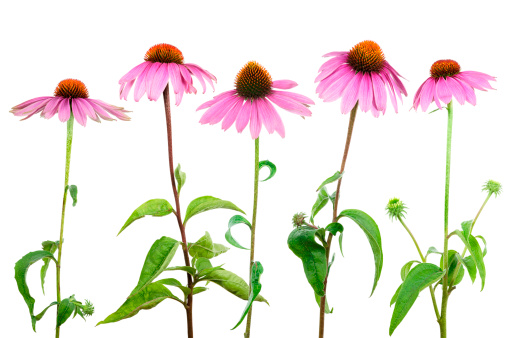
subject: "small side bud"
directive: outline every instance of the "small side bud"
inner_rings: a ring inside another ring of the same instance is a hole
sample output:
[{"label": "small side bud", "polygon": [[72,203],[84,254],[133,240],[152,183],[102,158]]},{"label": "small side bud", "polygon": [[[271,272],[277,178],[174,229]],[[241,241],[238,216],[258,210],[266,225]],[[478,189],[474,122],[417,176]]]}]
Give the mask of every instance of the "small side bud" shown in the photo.
[{"label": "small side bud", "polygon": [[305,218],[308,217],[302,212],[294,214],[292,221],[294,227],[298,227],[306,224]]},{"label": "small side bud", "polygon": [[500,183],[492,180],[488,180],[483,186],[482,192],[483,191],[487,191],[491,194],[494,194],[496,198],[502,191],[502,187]]},{"label": "small side bud", "polygon": [[85,316],[89,316],[93,315],[94,311],[94,307],[92,303],[88,300],[85,300],[85,304],[82,308],[83,313]]},{"label": "small side bud", "polygon": [[387,214],[388,214],[391,220],[392,220],[396,218],[404,218],[405,216],[407,207],[406,206],[400,199],[396,198],[391,198],[388,203],[386,207]]}]

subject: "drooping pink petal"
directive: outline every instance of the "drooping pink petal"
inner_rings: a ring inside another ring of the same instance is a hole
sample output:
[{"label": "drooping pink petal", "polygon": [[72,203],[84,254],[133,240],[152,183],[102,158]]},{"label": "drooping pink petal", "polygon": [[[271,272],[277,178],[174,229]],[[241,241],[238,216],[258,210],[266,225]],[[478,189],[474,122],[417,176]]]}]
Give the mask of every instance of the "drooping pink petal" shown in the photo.
[{"label": "drooping pink petal", "polygon": [[260,118],[260,120],[265,127],[269,134],[273,133],[275,129],[274,126],[274,122],[271,115],[269,110],[265,103],[265,99],[264,98],[260,98],[256,100],[257,103],[258,115]]},{"label": "drooping pink petal", "polygon": [[123,108],[112,105],[99,100],[88,99],[87,98],[88,102],[93,101],[93,102],[101,107],[109,113],[123,121],[129,121],[130,117],[123,113],[129,112],[123,109]]},{"label": "drooping pink petal", "polygon": [[322,64],[318,71],[318,72],[322,72],[330,70],[335,69],[344,63],[346,63],[348,58],[348,53],[347,55],[343,55],[329,59],[329,60]]},{"label": "drooping pink petal", "polygon": [[[336,100],[342,97],[344,91],[347,87],[349,83],[356,75],[355,71],[351,68],[345,69],[347,72],[333,83],[328,86],[319,96],[325,102],[331,102]],[[320,83],[323,83],[326,79]],[[332,76],[328,77],[331,78]]]},{"label": "drooping pink petal", "polygon": [[159,70],[159,68],[164,66],[164,63],[154,62],[146,76],[146,93],[149,100],[153,100],[152,89],[154,89],[153,83],[157,74]]},{"label": "drooping pink petal", "polygon": [[252,102],[252,106],[250,118],[250,130],[252,138],[253,139],[257,139],[259,136],[261,129],[262,126],[261,121],[259,115],[258,103],[258,99],[253,99]]},{"label": "drooping pink petal", "polygon": [[217,102],[221,100],[225,97],[231,96],[232,95],[236,95],[236,90],[230,90],[225,92],[224,92],[214,97],[213,99],[202,104],[196,109],[196,111],[210,107]]},{"label": "drooping pink petal", "polygon": [[237,99],[238,97],[234,95],[230,95],[223,98],[223,99],[219,100],[211,107],[205,112],[199,121],[202,124],[206,124],[208,123],[213,124],[219,122],[225,115]]},{"label": "drooping pink petal", "polygon": [[184,66],[186,66],[190,73],[197,77],[197,78],[201,85],[203,89],[203,95],[206,91],[206,84],[204,80],[203,76],[200,70],[192,65],[187,64]]},{"label": "drooping pink petal", "polygon": [[[427,110],[430,104],[433,100],[434,99],[433,92],[434,92],[436,83],[434,78],[430,77],[425,81],[421,87],[420,98],[420,100],[421,108],[423,112]],[[435,101],[439,98],[435,97]]]},{"label": "drooping pink petal", "polygon": [[316,83],[324,80],[341,70],[346,69],[350,69],[350,65],[346,64],[341,64],[335,68],[331,67],[324,70],[319,73],[314,82]]},{"label": "drooping pink petal", "polygon": [[183,94],[185,86],[184,86],[182,77],[180,72],[178,66],[172,63],[170,63],[166,65],[168,65],[169,75],[174,91],[175,94],[179,94],[179,93]]},{"label": "drooping pink petal", "polygon": [[356,103],[358,99],[359,90],[363,76],[362,72],[358,72],[354,77],[349,83],[347,87],[343,93],[343,97],[341,101],[341,113],[345,114],[349,113]]},{"label": "drooping pink petal", "polygon": [[110,121],[114,120],[104,108],[98,104],[93,101],[95,100],[87,99],[87,102],[92,106],[95,111],[100,117],[101,118],[105,120]]},{"label": "drooping pink petal", "polygon": [[[408,95],[406,90],[403,84],[400,79],[401,75],[386,61],[384,63],[384,67],[391,76],[392,80],[393,80],[395,85],[394,86],[399,92],[404,94],[406,96]],[[400,100],[402,99],[401,94],[399,96]]]},{"label": "drooping pink petal", "polygon": [[63,98],[58,96],[49,100],[45,106],[45,107],[41,114],[44,118],[48,119],[52,117],[56,114],[58,107],[58,105]]},{"label": "drooping pink petal", "polygon": [[266,107],[270,112],[271,116],[271,120],[274,125],[274,128],[277,133],[283,138],[285,137],[285,130],[284,125],[278,113],[273,105],[268,100],[264,99],[265,101]]},{"label": "drooping pink petal", "polygon": [[448,76],[446,80],[449,88],[453,96],[455,97],[459,104],[463,105],[465,103],[466,99],[466,94],[464,90],[458,81],[451,76]]},{"label": "drooping pink petal", "polygon": [[343,51],[341,52],[330,52],[326,54],[323,55],[323,57],[340,56],[346,54],[347,54],[348,56],[349,52]]},{"label": "drooping pink petal", "polygon": [[61,102],[58,109],[58,116],[60,121],[62,122],[66,122],[70,117],[71,112],[70,103],[70,99],[68,98],[64,98]]},{"label": "drooping pink petal", "polygon": [[76,121],[84,127],[86,126],[87,119],[86,114],[86,113],[83,109],[79,101],[75,99],[71,99],[72,113]]},{"label": "drooping pink petal", "polygon": [[19,110],[20,110],[29,106],[37,102],[46,100],[54,97],[52,96],[42,96],[44,97],[39,97],[28,100],[20,104],[13,107],[12,109]]},{"label": "drooping pink petal", "polygon": [[177,65],[178,69],[179,70],[182,77],[184,81],[185,82],[191,84],[192,84],[192,80],[191,75],[187,68],[186,69],[185,65]]},{"label": "drooping pink petal", "polygon": [[[186,65],[191,67],[192,68],[192,72],[195,73],[194,70],[199,71],[202,75],[205,80],[209,83],[213,90],[214,91],[215,90],[214,86],[213,81],[216,82],[217,80],[215,76],[206,70],[196,64],[188,63]],[[205,86],[203,86],[205,92]]]},{"label": "drooping pink petal", "polygon": [[396,98],[395,90],[391,79],[389,73],[388,74],[386,70],[381,70],[379,74],[384,81],[384,83],[388,85],[387,87],[387,91],[389,94],[392,103],[396,113],[398,112],[398,108]]},{"label": "drooping pink petal", "polygon": [[466,100],[466,101],[475,106],[476,104],[476,97],[474,89],[467,83],[463,81],[457,80],[458,82],[461,86],[465,94]]},{"label": "drooping pink petal", "polygon": [[88,117],[89,117],[96,122],[99,122],[100,124],[100,120],[95,111],[93,107],[88,101],[89,100],[84,98],[81,98],[77,99],[73,99],[75,100],[79,100],[79,104],[80,103],[82,108]]},{"label": "drooping pink petal", "polygon": [[[493,89],[489,83],[487,78],[493,78],[488,75],[483,73],[467,71],[466,72],[462,72],[455,75],[455,77],[460,78],[467,82],[469,84],[474,88],[484,91],[488,89]],[[481,74],[486,76],[477,75]]]},{"label": "drooping pink petal", "polygon": [[180,92],[175,94],[175,102],[176,100],[175,104],[177,107],[181,103],[183,96],[184,92],[182,91]]},{"label": "drooping pink petal", "polygon": [[38,112],[42,109],[44,109],[45,105],[54,97],[47,97],[46,99],[40,100],[34,102],[29,105],[22,108],[14,108],[10,111],[16,116],[22,116],[30,114],[32,115]]},{"label": "drooping pink petal", "polygon": [[147,75],[153,64],[152,62],[149,62],[137,79],[134,91],[134,99],[137,103],[139,101],[141,97],[145,94],[147,88],[146,87],[146,79]]},{"label": "drooping pink petal", "polygon": [[372,83],[370,74],[366,72],[363,76],[363,77],[359,91],[358,100],[359,98],[359,106],[362,111],[365,112],[369,111],[372,105],[373,95]]},{"label": "drooping pink petal", "polygon": [[225,130],[229,129],[236,120],[238,114],[242,108],[244,101],[242,98],[238,97],[238,99],[230,110],[224,118],[222,124],[222,129]]},{"label": "drooping pink petal", "polygon": [[265,97],[267,98],[281,108],[298,115],[305,116],[311,116],[311,111],[307,107],[291,98],[284,95],[278,92],[278,93],[274,91]]},{"label": "drooping pink petal", "polygon": [[139,76],[143,71],[150,63],[151,62],[143,62],[135,67],[126,74],[119,80],[119,84],[130,82]]},{"label": "drooping pink petal", "polygon": [[289,89],[293,88],[297,86],[297,84],[295,81],[287,80],[277,80],[272,82],[272,88],[283,89]]},{"label": "drooping pink petal", "polygon": [[129,82],[125,83],[122,84],[120,88],[120,99],[124,99],[127,100],[128,95],[135,81],[135,79]]},{"label": "drooping pink petal", "polygon": [[446,104],[449,104],[452,98],[452,94],[447,84],[447,81],[442,77],[440,77],[437,82],[436,85],[436,92],[437,98]]},{"label": "drooping pink petal", "polygon": [[277,91],[273,90],[272,92],[277,93],[275,94],[283,96],[294,100],[300,103],[307,105],[313,105],[315,104],[314,101],[307,97],[303,95],[291,92]]},{"label": "drooping pink petal", "polygon": [[374,101],[373,102],[373,103],[378,111],[380,111],[384,113],[386,109],[387,97],[385,92],[385,88],[384,83],[380,76],[372,71],[371,75]]},{"label": "drooping pink petal", "polygon": [[236,120],[236,130],[240,133],[244,130],[250,120],[252,107],[252,101],[250,100],[246,100],[240,111]]},{"label": "drooping pink petal", "polygon": [[150,89],[148,92],[148,98],[153,101],[157,101],[160,97],[165,88],[168,84],[169,74],[167,66],[162,63],[158,70],[155,74],[152,80]]},{"label": "drooping pink petal", "polygon": [[438,109],[442,109],[442,106],[437,94],[436,91],[437,86],[436,85],[436,81],[434,81],[434,85],[435,84],[432,88],[432,92],[430,93],[430,97],[432,97],[438,108]]}]

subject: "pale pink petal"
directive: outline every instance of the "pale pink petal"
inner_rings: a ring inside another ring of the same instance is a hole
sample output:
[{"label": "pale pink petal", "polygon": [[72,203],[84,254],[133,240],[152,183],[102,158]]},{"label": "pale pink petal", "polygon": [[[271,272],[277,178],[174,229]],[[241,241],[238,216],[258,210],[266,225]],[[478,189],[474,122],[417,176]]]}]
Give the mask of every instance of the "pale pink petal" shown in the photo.
[{"label": "pale pink petal", "polygon": [[260,120],[265,127],[269,134],[273,133],[275,129],[274,126],[274,122],[270,113],[270,112],[266,106],[264,98],[260,98],[255,101],[257,102],[258,114]]},{"label": "pale pink petal", "polygon": [[131,70],[119,80],[119,84],[130,82],[139,76],[143,71],[151,62],[143,62],[135,67]]},{"label": "pale pink petal", "polygon": [[474,89],[467,83],[463,81],[459,81],[458,79],[458,83],[462,86],[462,88],[465,93],[466,101],[475,106],[476,104],[476,97]]},{"label": "pale pink petal", "polygon": [[[338,80],[334,83],[329,86],[319,95],[323,100],[325,102],[331,102],[336,100],[342,97],[344,91],[347,87],[350,81],[352,81],[356,74],[354,70],[350,68],[346,70],[347,72]],[[323,83],[324,81],[320,82]]]},{"label": "pale pink petal", "polygon": [[435,85],[432,87],[432,91],[430,95],[432,95],[429,97],[432,97],[438,108],[438,109],[442,109],[442,106],[440,100],[439,100],[436,92],[437,88],[436,83],[438,82],[434,81]]},{"label": "pale pink petal", "polygon": [[335,69],[342,64],[347,62],[348,56],[349,55],[344,55],[336,57],[330,59],[321,65],[321,66],[318,71],[319,72],[327,71],[331,69]]},{"label": "pale pink petal", "polygon": [[371,73],[372,84],[374,101],[373,102],[374,105],[377,110],[382,112],[384,113],[386,109],[387,97],[385,92],[385,88],[384,83],[382,79],[379,75],[375,73]]},{"label": "pale pink petal", "polygon": [[53,97],[47,97],[45,99],[33,102],[33,103],[20,109],[18,108],[14,109],[16,108],[11,109],[11,112],[16,116],[23,116],[29,114],[34,114],[45,108],[45,106],[49,101],[53,99]]},{"label": "pale pink petal", "polygon": [[357,103],[359,90],[363,76],[363,72],[358,72],[354,77],[349,83],[347,87],[343,93],[343,97],[341,101],[341,113],[345,114],[349,113],[355,105]]},{"label": "pale pink petal", "polygon": [[141,97],[145,94],[147,88],[146,87],[146,81],[147,75],[149,71],[154,64],[155,63],[149,62],[137,79],[136,84],[134,91],[134,99],[137,103],[139,101]]},{"label": "pale pink petal", "polygon": [[466,94],[464,90],[458,81],[451,76],[447,77],[447,83],[450,90],[453,96],[455,97],[459,104],[463,105],[465,103],[466,99]]},{"label": "pale pink petal", "polygon": [[55,97],[51,99],[50,99],[46,105],[42,113],[41,114],[44,118],[48,119],[52,117],[57,113],[59,104],[63,99],[63,97]]},{"label": "pale pink petal", "polygon": [[96,104],[93,100],[89,99],[87,99],[88,103],[92,106],[95,111],[100,117],[101,118],[108,121],[113,121],[114,119],[109,115],[107,111],[98,104]]},{"label": "pale pink petal", "polygon": [[179,70],[181,75],[185,82],[192,84],[192,80],[191,75],[187,68],[186,69],[185,65],[177,65],[177,66]]},{"label": "pale pink petal", "polygon": [[365,112],[369,111],[372,105],[373,95],[373,91],[371,77],[369,73],[365,73],[362,80],[360,89],[359,90],[359,96],[358,94],[359,102],[359,106],[362,111]]},{"label": "pale pink petal", "polygon": [[180,92],[175,94],[175,102],[176,100],[175,105],[177,106],[181,103],[183,96],[184,92],[182,91]]},{"label": "pale pink petal", "polygon": [[194,68],[193,70],[196,69],[201,73],[205,80],[209,83],[213,90],[214,91],[215,90],[214,86],[213,81],[216,82],[217,80],[215,76],[206,70],[195,64],[189,63],[185,64]]},{"label": "pale pink petal", "polygon": [[[396,84],[395,87],[399,89],[405,96],[407,96],[407,92],[403,84],[399,78],[400,77],[404,78],[386,61],[384,61],[384,68],[391,74],[392,78]],[[400,98],[401,100],[401,96],[400,94]]]},{"label": "pale pink petal", "polygon": [[71,108],[74,117],[76,121],[84,127],[86,124],[87,120],[86,113],[81,106],[79,100],[73,99],[71,101],[72,110]]},{"label": "pale pink petal", "polygon": [[44,97],[39,97],[28,100],[20,104],[13,107],[12,109],[20,110],[27,107],[32,104],[36,102],[37,102],[53,98],[53,96],[42,96]]},{"label": "pale pink petal", "polygon": [[153,63],[149,71],[146,76],[146,93],[149,100],[153,101],[154,99],[153,100],[152,90],[154,86],[153,85],[156,75],[159,70],[160,67],[164,67],[165,63],[154,62],[156,63]]},{"label": "pale pink petal", "polygon": [[314,101],[307,97],[303,95],[295,93],[290,92],[286,92],[278,91],[273,90],[272,92],[276,93],[276,94],[284,96],[292,99],[300,103],[307,105],[315,105]]},{"label": "pale pink petal", "polygon": [[421,96],[420,98],[420,93],[423,86],[428,80],[426,80],[418,89],[416,92],[415,96],[414,94],[413,107],[416,111],[418,107],[420,102]]},{"label": "pale pink petal", "polygon": [[71,112],[70,103],[70,99],[68,98],[64,98],[61,102],[58,109],[58,116],[60,121],[62,122],[66,122],[70,117]]},{"label": "pale pink petal", "polygon": [[[436,84],[436,82],[434,78],[430,77],[423,83],[422,88],[420,94],[421,100],[420,98],[421,108],[423,112],[427,110],[431,102],[433,101],[434,97],[434,92]],[[435,102],[438,98],[435,97]]]},{"label": "pale pink petal", "polygon": [[258,103],[258,99],[253,99],[252,102],[252,107],[250,117],[250,130],[252,138],[253,139],[257,139],[259,136],[261,129],[262,125],[259,114]]},{"label": "pale pink petal", "polygon": [[122,84],[120,88],[120,99],[124,99],[127,100],[128,95],[135,81],[135,79],[129,82],[125,83]]},{"label": "pale pink petal", "polygon": [[321,81],[317,87],[316,91],[319,95],[320,98],[327,98],[328,96],[342,90],[345,87],[355,74],[355,72],[347,63],[347,65],[334,73],[328,77]]},{"label": "pale pink petal", "polygon": [[210,107],[225,97],[232,95],[236,95],[236,91],[235,90],[231,90],[222,93],[214,97],[213,99],[202,104],[196,109],[196,111]]},{"label": "pale pink petal", "polygon": [[274,125],[274,128],[277,133],[283,138],[285,137],[285,130],[284,125],[278,113],[273,105],[268,100],[264,99],[265,101],[266,107],[270,113],[271,115],[271,120]]},{"label": "pale pink petal", "polygon": [[199,121],[202,124],[208,124],[206,123],[214,124],[220,121],[227,113],[237,99],[237,96],[233,95],[228,96],[223,98],[224,99],[219,100],[211,107],[205,112]]},{"label": "pale pink petal", "polygon": [[241,97],[237,97],[237,99],[233,106],[224,118],[222,124],[222,129],[225,130],[229,129],[236,120],[238,114],[242,108],[244,101]]},{"label": "pale pink petal", "polygon": [[324,55],[322,56],[324,57],[337,56],[346,55],[344,54],[348,55],[350,53],[348,52],[330,52]]},{"label": "pale pink petal", "polygon": [[283,89],[289,89],[293,88],[297,86],[297,84],[295,81],[287,80],[277,80],[272,82],[272,88]]},{"label": "pale pink petal", "polygon": [[[466,72],[462,72],[455,75],[455,77],[460,78],[467,82],[469,84],[474,88],[484,91],[488,89],[493,89],[489,83],[487,78],[492,78],[493,80],[495,79],[486,74],[477,72],[467,71]],[[478,75],[481,74],[485,76]]]},{"label": "pale pink petal", "polygon": [[190,73],[197,77],[197,78],[201,85],[203,89],[203,95],[206,91],[206,85],[202,75],[199,69],[195,68],[192,66],[188,64],[186,64],[187,69],[191,72]]},{"label": "pale pink petal", "polygon": [[350,65],[346,64],[348,63],[343,63],[341,64],[340,64],[336,67],[331,67],[324,70],[319,73],[314,82],[315,83],[319,82],[325,79],[339,71],[345,68],[348,69],[350,69]]},{"label": "pale pink petal", "polygon": [[173,63],[169,63],[168,66],[169,74],[171,82],[173,86],[174,92],[175,94],[179,94],[179,93],[183,94],[185,87],[183,83],[183,78],[182,80],[181,74],[177,65]]},{"label": "pale pink petal", "polygon": [[157,101],[160,97],[165,88],[168,84],[169,76],[168,68],[165,64],[161,64],[158,70],[155,74],[151,83],[151,88],[148,92],[148,98],[153,101]]},{"label": "pale pink petal", "polygon": [[73,104],[75,104],[76,101],[79,101],[80,107],[85,113],[85,114],[93,120],[100,123],[100,119],[99,118],[95,112],[94,109],[87,100],[88,99],[81,98],[77,98],[73,99]]},{"label": "pale pink petal", "polygon": [[300,103],[294,100],[289,97],[282,95],[285,93],[277,92],[273,92],[265,97],[267,98],[281,108],[298,115],[305,116],[311,116],[311,111],[307,107]]},{"label": "pale pink petal", "polygon": [[92,102],[101,107],[106,111],[111,114],[123,121],[129,121],[130,117],[123,113],[129,112],[120,107],[114,106],[99,100],[87,99],[88,102]]},{"label": "pale pink petal", "polygon": [[246,100],[240,111],[236,120],[236,127],[237,131],[241,133],[243,131],[250,120],[252,107],[252,101],[250,100]]},{"label": "pale pink petal", "polygon": [[436,97],[440,100],[446,104],[448,105],[452,98],[452,94],[447,84],[447,81],[442,77],[440,77],[437,82],[436,85]]},{"label": "pale pink petal", "polygon": [[382,69],[379,74],[387,85],[388,85],[387,90],[396,113],[398,112],[398,107],[396,99],[396,96],[393,84],[391,81],[390,76],[386,71]]}]

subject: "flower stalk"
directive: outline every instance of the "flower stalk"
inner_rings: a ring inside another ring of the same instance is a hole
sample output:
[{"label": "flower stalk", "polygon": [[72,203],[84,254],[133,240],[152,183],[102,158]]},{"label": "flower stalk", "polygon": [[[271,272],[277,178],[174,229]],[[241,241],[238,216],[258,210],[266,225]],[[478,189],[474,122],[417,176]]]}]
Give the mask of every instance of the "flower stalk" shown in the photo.
[{"label": "flower stalk", "polygon": [[[66,154],[65,172],[64,189],[62,208],[60,234],[58,246],[58,257],[56,265],[56,276],[57,306],[57,313],[60,305],[61,299],[61,261],[63,240],[64,224],[66,205],[68,188],[71,154],[72,143],[73,137],[73,126],[74,118],[72,112],[67,122]],[[60,334],[60,326],[56,327],[55,337],[59,338]]]},{"label": "flower stalk", "polygon": [[[181,218],[181,212],[178,192],[176,186],[173,161],[172,129],[169,92],[169,85],[168,83],[163,92],[164,105],[165,109],[167,132],[169,165],[171,182],[175,203],[175,209],[174,213],[177,219],[177,220],[181,235],[182,248],[184,256],[185,264],[186,266],[191,267],[186,237],[185,228]],[[194,286],[191,273],[187,273],[187,282],[190,292],[186,298],[186,301],[184,305],[186,311],[187,321],[187,328],[188,338],[193,338],[193,320],[192,316],[193,294],[193,286]]]}]

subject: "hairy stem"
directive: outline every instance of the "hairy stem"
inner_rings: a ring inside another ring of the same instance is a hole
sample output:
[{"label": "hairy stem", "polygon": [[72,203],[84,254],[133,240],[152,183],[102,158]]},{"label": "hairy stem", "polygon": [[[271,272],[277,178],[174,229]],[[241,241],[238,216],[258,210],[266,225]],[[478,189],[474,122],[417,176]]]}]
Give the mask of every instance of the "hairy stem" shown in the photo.
[{"label": "hairy stem", "polygon": [[[358,106],[358,101],[351,111],[350,114],[348,129],[345,146],[343,154],[340,172],[343,174],[349,150],[352,134]],[[327,274],[324,283],[324,295],[321,299],[320,307],[319,320],[319,338],[324,338],[325,318],[326,291],[327,285],[327,280],[328,278]],[[338,180],[333,209],[333,215],[332,222],[335,222],[337,217],[338,203],[340,192],[342,178],[339,178]],[[329,258],[331,246],[332,234],[330,233],[327,240],[326,256],[327,266],[329,263]]]},{"label": "hairy stem", "polygon": [[[255,149],[254,172],[254,195],[253,208],[251,228],[251,243],[250,247],[249,282],[249,287],[251,293],[252,291],[251,278],[252,268],[254,261],[255,238],[255,234],[257,213],[258,193],[259,173],[259,136],[255,141]],[[244,337],[249,338],[250,336],[251,325],[252,317],[253,303],[247,315],[247,322]]]},{"label": "hairy stem", "polygon": [[[66,205],[68,186],[69,174],[70,168],[71,152],[73,136],[73,126],[74,118],[72,113],[67,123],[66,153],[65,175],[64,190],[62,207],[61,220],[60,234],[58,246],[58,258],[56,266],[56,277],[57,299],[57,313],[60,305],[61,299],[61,264],[62,248],[63,240],[64,224]],[[60,327],[57,325],[56,330],[55,337],[58,338],[60,334]]]},{"label": "hairy stem", "polygon": [[[184,224],[181,219],[181,212],[179,200],[179,195],[177,191],[174,172],[173,157],[172,134],[169,89],[169,83],[163,91],[163,95],[166,119],[168,145],[169,165],[171,182],[175,203],[175,214],[181,234],[183,254],[186,266],[191,266],[190,262]],[[185,306],[187,318],[187,326],[188,338],[193,338],[193,321],[192,316],[193,294],[193,283],[191,274],[187,272],[187,284],[190,289],[190,293],[187,297]]]}]

